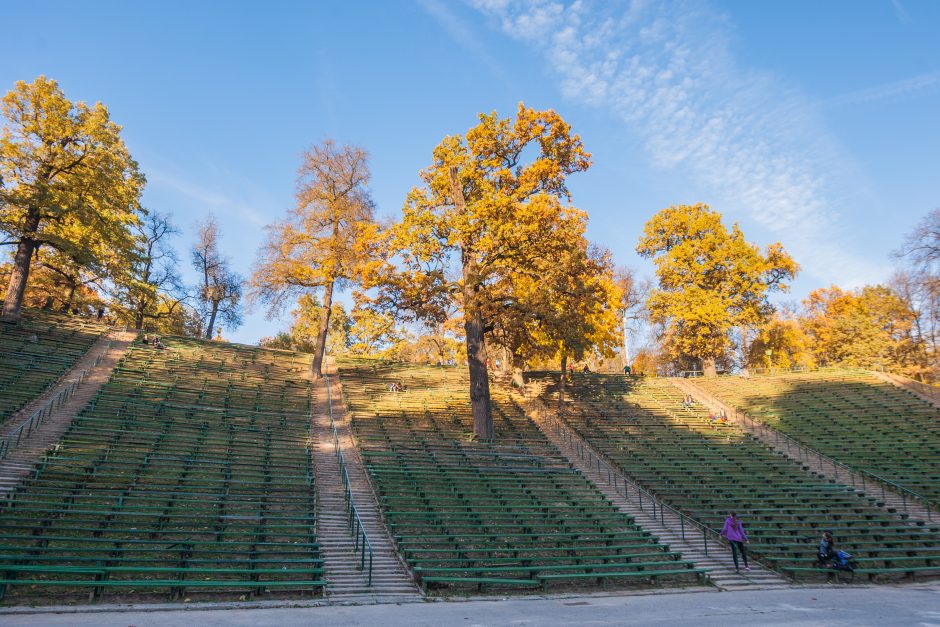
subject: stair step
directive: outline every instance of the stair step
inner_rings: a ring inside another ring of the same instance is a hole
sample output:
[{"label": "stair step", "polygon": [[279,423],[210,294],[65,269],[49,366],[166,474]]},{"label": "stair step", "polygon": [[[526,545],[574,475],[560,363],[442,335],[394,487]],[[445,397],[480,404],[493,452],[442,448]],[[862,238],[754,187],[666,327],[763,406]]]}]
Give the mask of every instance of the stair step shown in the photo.
[{"label": "stair step", "polygon": [[709,579],[721,588],[727,585],[758,587],[774,584],[787,585],[788,581],[775,573],[759,566],[745,576],[734,572],[730,558],[726,562],[722,559],[705,554],[700,546],[683,541],[679,530],[670,528],[652,516],[648,509],[642,509],[635,503],[626,498],[613,486],[607,483],[608,478],[606,473],[600,473],[592,466],[583,462],[576,451],[567,442],[581,440],[569,431],[570,440],[560,436],[545,421],[544,417],[535,410],[528,413],[542,431],[567,458],[569,462],[597,487],[620,511],[630,516],[641,526],[655,535],[661,542],[682,553],[683,557],[694,562],[696,566],[710,569]]},{"label": "stair step", "polygon": [[[349,517],[346,507],[346,494],[340,478],[340,468],[333,449],[316,447],[313,452],[318,500],[317,534],[324,562],[325,578],[329,583],[326,597],[332,600],[375,603],[381,594],[389,594],[396,598],[413,601],[421,598],[418,588],[402,566],[381,519],[372,489],[358,453],[352,443],[344,411],[334,405],[333,412],[344,453],[346,468],[351,485],[350,491],[362,524],[372,546],[372,585],[368,586],[368,571],[359,569],[363,553],[355,551],[356,542],[349,532]],[[314,385],[313,406],[313,434],[322,441],[329,442],[332,438],[329,414],[325,407],[326,381],[319,381]],[[342,398],[336,391],[332,398]]]}]

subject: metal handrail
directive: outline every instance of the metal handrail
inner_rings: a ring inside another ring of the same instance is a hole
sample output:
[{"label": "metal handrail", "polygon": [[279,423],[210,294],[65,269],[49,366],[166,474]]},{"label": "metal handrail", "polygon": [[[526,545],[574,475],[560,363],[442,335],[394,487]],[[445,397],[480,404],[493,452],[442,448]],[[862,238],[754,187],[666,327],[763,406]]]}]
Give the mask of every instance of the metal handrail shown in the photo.
[{"label": "metal handrail", "polygon": [[[850,467],[802,443],[782,432],[754,418],[736,406],[730,406],[734,418],[754,430],[760,431],[760,438],[773,439],[774,444],[778,446],[781,440],[785,442],[788,455],[793,456],[793,449],[797,450],[796,459],[803,463],[807,463],[810,456],[815,456],[821,471],[828,464],[832,469],[836,482],[841,481],[840,470],[851,479],[852,488],[868,493],[869,489],[867,481],[873,481],[875,488],[880,488],[882,500],[886,500],[886,486],[900,493],[904,512],[908,514],[908,497],[915,501],[920,501],[927,513],[928,521],[932,521],[932,508],[939,507],[936,502],[907,488],[867,470]],[[696,386],[695,389],[714,404],[725,405],[713,395]],[[856,475],[861,476],[861,487],[857,486]]]},{"label": "metal handrail", "polygon": [[372,545],[366,532],[353,498],[350,481],[333,412],[330,377],[324,377],[326,384],[328,408],[333,443],[344,488],[345,507],[348,515],[348,526],[349,532],[355,539],[355,552],[360,552],[360,561],[359,570],[365,570],[366,550],[368,551],[368,586],[372,586],[373,560],[374,554]]},{"label": "metal handrail", "polygon": [[763,366],[747,367],[748,372],[752,374],[762,375],[771,374],[796,373],[809,372],[818,370],[818,368],[811,368],[804,365],[798,365],[787,367],[775,366],[765,367]]},{"label": "metal handrail", "polygon": [[80,372],[77,379],[71,382],[31,414],[5,437],[0,440],[0,459],[4,459],[10,452],[20,444],[23,438],[27,438],[57,409],[69,399],[74,392],[84,381],[91,370],[98,366],[104,356],[110,350],[111,342],[109,341],[103,351],[99,354],[91,365]]},{"label": "metal handrail", "polygon": [[[882,368],[880,372],[893,381],[895,385],[899,385],[903,386],[910,391],[916,390],[916,394],[929,397],[930,401],[935,403],[940,402],[940,384],[934,384],[922,382],[902,374],[885,370]],[[912,390],[905,386],[914,386]]]},{"label": "metal handrail", "polygon": [[657,520],[657,506],[659,520],[665,527],[668,514],[678,520],[682,539],[687,542],[686,527],[694,528],[701,532],[704,552],[707,557],[709,537],[717,544],[726,544],[727,540],[716,530],[694,519],[662,501],[659,497],[630,479],[618,468],[610,463],[589,444],[573,432],[572,428],[562,419],[550,411],[540,410],[543,418],[547,415],[547,424],[571,446],[576,449],[580,459],[587,461],[603,476],[603,471],[606,470],[608,484],[613,486],[615,490],[622,489],[623,497],[631,501],[631,487],[633,501],[638,503],[641,510],[645,512],[647,505],[650,507],[653,519]]}]

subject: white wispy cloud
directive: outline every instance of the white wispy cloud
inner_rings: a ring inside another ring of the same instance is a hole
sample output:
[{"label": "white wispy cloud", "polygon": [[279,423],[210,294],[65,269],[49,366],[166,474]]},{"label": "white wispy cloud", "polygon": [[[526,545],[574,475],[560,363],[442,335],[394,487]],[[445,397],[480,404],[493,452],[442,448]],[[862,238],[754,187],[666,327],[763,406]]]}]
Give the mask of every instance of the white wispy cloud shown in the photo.
[{"label": "white wispy cloud", "polygon": [[511,87],[512,82],[507,71],[492,53],[490,49],[464,20],[453,11],[453,6],[441,0],[417,0],[417,4],[443,28],[450,38],[486,66],[492,75],[507,87]]},{"label": "white wispy cloud", "polygon": [[851,163],[822,121],[820,106],[771,74],[742,70],[731,49],[732,36],[725,18],[700,3],[634,1],[627,3],[582,0],[566,3],[555,0],[470,0],[471,4],[495,21],[505,33],[540,50],[560,82],[562,93],[572,100],[612,111],[641,138],[653,164],[689,177],[710,193],[713,206],[735,218],[745,216],[757,222],[784,242],[808,273],[818,280],[856,284],[884,277],[883,267],[839,243],[850,236],[847,223],[834,207],[851,205],[844,196],[859,192],[843,184]]},{"label": "white wispy cloud", "polygon": [[902,97],[923,91],[940,87],[940,71],[936,71],[909,78],[851,92],[837,96],[826,101],[827,106],[838,106],[871,102]]},{"label": "white wispy cloud", "polygon": [[194,182],[185,177],[152,167],[147,172],[148,183],[156,187],[162,187],[188,199],[197,207],[209,212],[226,216],[233,216],[255,227],[263,226],[267,221],[265,217],[257,208],[245,204],[232,198],[227,194],[212,187]]},{"label": "white wispy cloud", "polygon": [[910,15],[900,0],[891,0],[892,5],[894,9],[897,19],[903,24],[907,24],[911,23],[911,19]]}]

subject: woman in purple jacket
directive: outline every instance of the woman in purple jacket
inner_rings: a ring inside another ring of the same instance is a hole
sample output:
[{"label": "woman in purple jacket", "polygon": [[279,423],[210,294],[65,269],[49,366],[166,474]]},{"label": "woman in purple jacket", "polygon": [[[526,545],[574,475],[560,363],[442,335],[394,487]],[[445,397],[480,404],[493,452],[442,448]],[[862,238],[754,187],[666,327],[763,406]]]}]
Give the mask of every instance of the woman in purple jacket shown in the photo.
[{"label": "woman in purple jacket", "polygon": [[721,535],[727,539],[731,545],[733,558],[736,572],[739,572],[738,552],[739,550],[744,562],[745,571],[750,571],[744,544],[748,543],[748,538],[741,522],[737,517],[735,512],[732,511],[726,519],[722,530]]}]

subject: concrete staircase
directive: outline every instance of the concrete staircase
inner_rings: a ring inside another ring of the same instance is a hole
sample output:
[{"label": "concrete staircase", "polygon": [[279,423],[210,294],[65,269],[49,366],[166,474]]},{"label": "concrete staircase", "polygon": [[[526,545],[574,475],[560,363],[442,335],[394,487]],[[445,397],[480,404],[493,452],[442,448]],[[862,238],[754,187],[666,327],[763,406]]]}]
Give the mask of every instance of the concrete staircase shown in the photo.
[{"label": "concrete staircase", "polygon": [[751,571],[744,571],[742,561],[740,573],[735,571],[730,549],[718,543],[714,537],[707,537],[702,530],[683,521],[673,512],[659,508],[648,498],[644,498],[636,485],[619,471],[600,459],[590,446],[562,422],[539,401],[527,401],[523,405],[529,415],[548,438],[584,476],[594,483],[603,494],[622,512],[630,516],[641,526],[655,535],[672,549],[680,551],[685,559],[692,560],[697,567],[709,569],[709,581],[722,590],[749,590],[787,587],[789,583],[787,579],[755,561],[750,562]]},{"label": "concrete staircase", "polygon": [[27,436],[22,436],[20,440],[0,462],[0,499],[6,498],[23,478],[28,475],[47,452],[54,447],[65,433],[76,415],[84,408],[110,376],[111,372],[136,336],[136,332],[112,330],[101,337],[89,350],[55,385],[31,402],[9,421],[0,434],[0,440],[10,436],[29,416],[54,400],[59,393],[74,383],[75,388],[67,399],[53,409],[51,414]]},{"label": "concrete staircase", "polygon": [[[382,520],[373,490],[360,456],[352,439],[338,382],[332,377],[315,382],[312,440],[316,484],[318,496],[317,533],[324,562],[324,577],[328,583],[326,597],[333,604],[395,603],[421,601],[422,595],[400,558]],[[334,446],[330,415],[330,400],[354,504],[372,548],[372,579],[370,584],[368,578],[369,554],[366,550],[364,568],[362,551],[356,551],[356,541],[351,533],[340,464]]]},{"label": "concrete staircase", "polygon": [[799,463],[808,470],[830,480],[853,488],[861,498],[875,498],[876,504],[896,516],[918,526],[940,524],[940,513],[929,510],[917,500],[866,474],[858,472],[800,443],[774,428],[751,418],[744,412],[730,406],[692,382],[684,379],[671,379],[672,384],[690,395],[698,402],[714,411],[724,411],[731,421],[774,450]]}]

